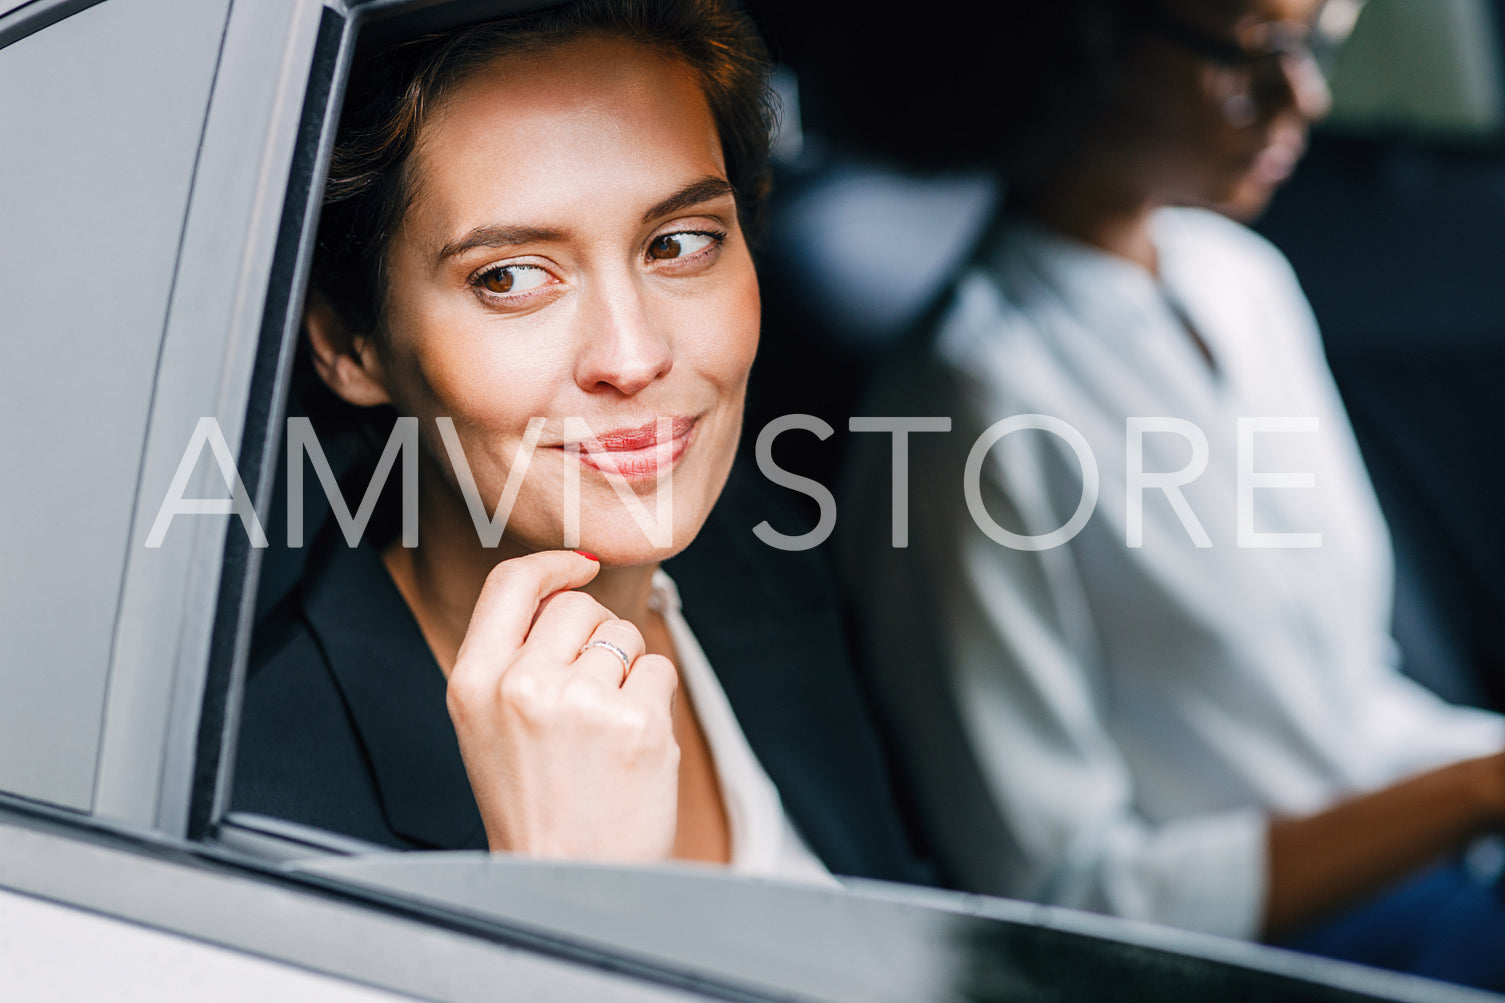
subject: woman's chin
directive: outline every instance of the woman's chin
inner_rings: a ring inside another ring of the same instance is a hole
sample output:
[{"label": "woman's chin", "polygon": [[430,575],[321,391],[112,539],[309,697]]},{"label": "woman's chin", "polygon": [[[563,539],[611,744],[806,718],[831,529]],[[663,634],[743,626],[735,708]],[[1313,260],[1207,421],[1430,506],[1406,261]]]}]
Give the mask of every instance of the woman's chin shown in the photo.
[{"label": "woman's chin", "polygon": [[686,457],[685,463],[677,469],[668,490],[633,492],[636,505],[613,492],[608,496],[588,497],[581,523],[581,548],[599,557],[605,567],[629,567],[661,563],[687,548],[701,531],[725,487],[734,455],[729,448]]},{"label": "woman's chin", "polygon": [[686,501],[665,512],[662,522],[656,518],[658,514],[650,505],[645,505],[635,520],[630,513],[619,512],[592,518],[588,515],[582,522],[579,549],[595,555],[606,568],[624,568],[656,565],[674,556],[689,546],[701,529],[708,510],[701,506],[692,506]]},{"label": "woman's chin", "polygon": [[590,536],[585,537],[579,549],[597,558],[604,569],[624,569],[656,566],[683,551],[693,539],[693,533],[689,538],[676,540],[664,547],[642,542],[635,544],[616,542],[593,542]]},{"label": "woman's chin", "polygon": [[1233,178],[1203,199],[1202,204],[1236,220],[1247,223],[1260,215],[1270,203],[1280,184],[1250,170]]},{"label": "woman's chin", "polygon": [[1254,157],[1229,179],[1216,206],[1223,213],[1241,221],[1249,221],[1263,213],[1280,187],[1289,180],[1299,162],[1299,153],[1288,153],[1284,147],[1272,147]]}]

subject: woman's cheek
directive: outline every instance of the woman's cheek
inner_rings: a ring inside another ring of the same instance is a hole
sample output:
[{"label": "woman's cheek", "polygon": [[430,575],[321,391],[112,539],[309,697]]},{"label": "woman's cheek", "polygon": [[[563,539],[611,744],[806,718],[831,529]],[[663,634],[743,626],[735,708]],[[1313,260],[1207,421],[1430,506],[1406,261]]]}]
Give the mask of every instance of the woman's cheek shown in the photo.
[{"label": "woman's cheek", "polygon": [[691,338],[680,340],[675,366],[697,374],[726,393],[734,392],[745,384],[755,358],[758,341],[758,325],[735,322],[731,316],[722,315],[725,319],[715,326],[700,326],[695,329]]},{"label": "woman's cheek", "polygon": [[421,353],[416,367],[425,385],[423,393],[430,403],[429,417],[448,416],[462,423],[483,426],[494,432],[512,431],[512,425],[525,425],[529,416],[548,414],[547,406],[550,366],[529,352],[529,339],[506,336],[512,332],[439,327],[430,332],[429,351]]},{"label": "woman's cheek", "polygon": [[730,343],[726,347],[728,354],[738,360],[745,371],[750,369],[758,347],[761,325],[761,299],[757,279],[749,260],[746,278],[739,283],[735,299],[725,316],[736,319],[729,324],[731,336]]}]

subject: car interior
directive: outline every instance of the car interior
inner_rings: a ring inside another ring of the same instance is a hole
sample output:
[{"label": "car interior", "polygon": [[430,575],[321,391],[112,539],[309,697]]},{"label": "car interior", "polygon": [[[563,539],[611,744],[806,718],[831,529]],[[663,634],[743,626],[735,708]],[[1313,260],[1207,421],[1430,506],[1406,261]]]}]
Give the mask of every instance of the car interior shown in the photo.
[{"label": "car interior", "polygon": [[[1488,0],[1415,3],[1375,0],[1352,10],[1355,31],[1339,55],[1332,115],[1317,127],[1303,165],[1254,226],[1289,258],[1316,314],[1330,362],[1396,543],[1398,575],[1394,628],[1407,672],[1452,702],[1505,708],[1505,537],[1494,515],[1505,474],[1490,458],[1505,412],[1496,388],[1505,378],[1505,292],[1491,248],[1505,222],[1505,91],[1502,86],[1501,4]],[[841,112],[870,83],[827,55],[830,37],[804,23],[797,5],[766,1],[757,7],[791,68],[800,110],[779,158],[761,264],[766,320],[746,438],[779,413],[810,413],[826,419],[837,431],[829,442],[786,434],[775,454],[780,465],[830,485],[841,462],[847,422],[877,361],[906,339],[920,338],[1007,192],[990,174],[927,171],[886,156],[878,122]]]},{"label": "car interior", "polygon": [[[1307,164],[1258,225],[1293,261],[1327,335],[1328,352],[1395,534],[1401,572],[1394,626],[1410,673],[1451,700],[1501,707],[1505,542],[1489,514],[1505,473],[1484,458],[1503,412],[1488,383],[1505,375],[1505,289],[1495,279],[1487,253],[1495,220],[1505,221],[1505,90],[1497,8],[1484,0],[1423,4],[1373,0],[1344,54],[1335,114],[1318,131]],[[765,330],[752,384],[743,448],[748,464],[758,431],[780,414],[815,414],[837,430],[831,439],[785,434],[773,453],[780,466],[829,486],[836,482],[850,415],[859,414],[865,380],[895,347],[921,337],[1008,194],[989,173],[921,170],[893,161],[843,127],[840,101],[863,86],[859,79],[832,86],[830,75],[850,68],[821,61],[828,39],[811,30],[797,6],[766,0],[752,7],[782,62],[776,82],[782,104],[773,186],[758,246]],[[375,848],[283,821],[235,813],[202,821],[226,843],[294,859],[314,850],[348,855]],[[285,547],[286,442],[269,465],[266,520],[271,547],[260,556],[253,620],[259,620],[295,585],[302,553]],[[373,22],[359,42],[361,48],[468,15],[449,5]],[[301,354],[292,367],[286,415],[320,415],[311,371]],[[371,472],[352,469],[340,441],[323,443],[353,512]],[[312,535],[329,511],[319,480],[304,478],[305,533]],[[1438,60],[1432,47],[1406,43],[1424,37],[1456,46],[1457,59]]]}]

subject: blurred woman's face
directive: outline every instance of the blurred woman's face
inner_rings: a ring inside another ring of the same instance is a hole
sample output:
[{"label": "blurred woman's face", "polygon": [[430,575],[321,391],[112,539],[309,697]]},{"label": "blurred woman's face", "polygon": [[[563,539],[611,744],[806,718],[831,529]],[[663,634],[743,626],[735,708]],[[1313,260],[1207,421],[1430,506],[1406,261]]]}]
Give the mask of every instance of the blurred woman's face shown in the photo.
[{"label": "blurred woman's face", "polygon": [[[496,505],[533,429],[536,441],[509,518],[502,548],[511,553],[576,545],[615,565],[658,561],[693,538],[724,484],[738,442],[747,378],[757,344],[760,319],[758,289],[711,112],[693,72],[680,62],[632,42],[589,36],[544,52],[502,56],[447,97],[424,126],[413,161],[414,199],[390,247],[386,339],[378,350],[383,385],[400,413],[419,417],[427,484],[441,483],[453,503],[461,490],[434,419],[450,417],[487,511]],[[617,489],[626,486],[641,500],[640,518],[657,515],[660,492],[672,498],[672,545],[655,546]],[[568,538],[571,484],[578,484],[579,542]]]},{"label": "blurred woman's face", "polygon": [[[1125,76],[1116,89],[1114,118],[1121,128],[1126,164],[1163,202],[1208,205],[1240,217],[1260,211],[1303,154],[1309,124],[1326,113],[1331,102],[1327,86],[1309,53],[1271,55],[1238,67],[1218,62],[1177,39],[1146,29],[1126,63]],[[1165,0],[1164,16],[1198,36],[1233,43],[1250,54],[1264,51],[1273,32],[1299,37],[1311,29],[1320,0]]]}]

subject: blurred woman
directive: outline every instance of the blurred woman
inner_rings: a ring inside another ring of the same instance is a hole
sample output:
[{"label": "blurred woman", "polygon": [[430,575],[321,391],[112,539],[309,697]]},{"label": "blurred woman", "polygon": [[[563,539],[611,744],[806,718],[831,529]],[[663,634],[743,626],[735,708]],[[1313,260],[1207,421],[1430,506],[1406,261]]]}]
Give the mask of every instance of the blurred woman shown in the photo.
[{"label": "blurred woman", "polygon": [[697,861],[766,876],[827,882],[831,871],[902,879],[912,864],[828,598],[805,568],[800,590],[771,596],[764,562],[714,539],[686,605],[660,564],[696,538],[726,484],[738,443],[746,384],[759,336],[759,293],[744,227],[762,186],[770,123],[761,42],[745,17],[719,0],[585,0],[413,41],[370,58],[351,89],[335,147],[305,323],[312,363],[325,388],[376,424],[380,443],[397,418],[418,420],[418,539],[373,538],[352,549],[328,528],[298,589],[258,631],[242,726],[235,806],[400,848],[484,848],[527,856],[620,862]]},{"label": "blurred woman", "polygon": [[1479,946],[1505,934],[1499,896],[1445,856],[1505,822],[1505,721],[1491,713],[1447,705],[1399,673],[1391,637],[1392,561],[1388,536],[1299,287],[1279,252],[1234,220],[1260,211],[1302,155],[1308,127],[1330,104],[1319,62],[1325,9],[1314,0],[1080,0],[1002,7],[1022,16],[995,57],[1000,74],[1022,83],[999,104],[1017,110],[1014,135],[962,137],[953,152],[986,155],[1008,175],[1008,206],[926,350],[897,364],[865,408],[870,415],[951,415],[951,433],[911,436],[909,547],[892,547],[886,493],[893,450],[877,436],[862,437],[842,511],[844,561],[859,595],[875,682],[946,870],[962,886],[1242,937],[1262,937],[1317,952],[1491,986],[1505,979],[1499,950]]}]

